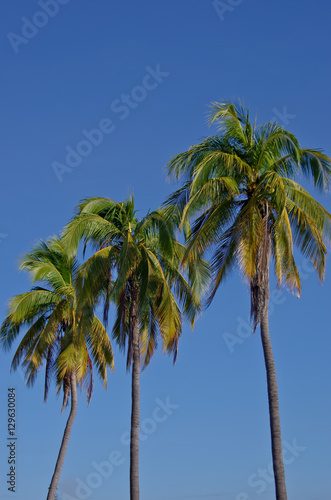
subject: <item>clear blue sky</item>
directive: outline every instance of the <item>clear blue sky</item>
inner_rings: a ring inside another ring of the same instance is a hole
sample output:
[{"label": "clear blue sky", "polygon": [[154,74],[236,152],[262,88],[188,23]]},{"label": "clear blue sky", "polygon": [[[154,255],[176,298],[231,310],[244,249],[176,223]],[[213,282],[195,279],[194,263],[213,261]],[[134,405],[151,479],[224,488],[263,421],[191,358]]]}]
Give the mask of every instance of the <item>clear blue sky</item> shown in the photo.
[{"label": "clear blue sky", "polygon": [[[225,0],[229,7],[223,14],[216,10],[212,0],[119,2],[72,0],[53,6],[52,17],[42,14],[38,1],[17,0],[2,6],[0,19],[2,72],[1,81],[1,213],[0,236],[1,274],[0,311],[3,319],[8,298],[27,289],[29,281],[17,271],[17,258],[37,240],[58,232],[71,216],[77,201],[88,196],[106,196],[120,201],[132,191],[140,216],[161,204],[174,187],[165,181],[164,167],[170,157],[216,131],[207,127],[207,106],[211,101],[240,97],[262,123],[277,117],[278,122],[296,134],[303,146],[321,148],[331,155],[329,118],[331,114],[329,28],[331,9],[326,1]],[[235,272],[199,321],[193,333],[186,327],[181,343],[176,367],[159,352],[141,378],[141,417],[144,428],[141,446],[141,498],[145,500],[272,500],[275,494],[266,471],[271,458],[265,373],[259,334],[248,336],[249,290]],[[328,500],[330,496],[330,310],[331,268],[329,260],[324,286],[319,285],[316,275],[304,269],[303,293],[300,301],[284,290],[279,297],[274,293],[270,323],[279,387],[283,441],[287,443],[286,472],[290,500]],[[79,408],[61,478],[60,499],[123,500],[129,498],[128,475],[129,459],[125,436],[130,424],[130,377],[126,375],[124,357],[116,352],[115,371],[105,392],[97,379],[89,409],[83,393],[79,399]],[[9,374],[11,356],[0,352],[0,497],[21,500],[44,499],[53,470],[68,412],[60,414],[61,403],[52,392],[46,406],[43,402],[43,372],[33,389],[27,389],[19,373]],[[14,385],[17,392],[18,457],[17,494],[8,493],[4,477],[7,473],[6,422],[7,387]],[[111,458],[115,464],[111,476],[100,480],[96,467]],[[93,135],[94,146],[82,142],[91,130],[102,127],[105,132]],[[80,496],[74,493],[80,480],[93,486],[89,490],[79,489]],[[230,351],[226,334],[235,335],[238,341]],[[321,195],[319,199],[331,210],[330,198]],[[174,408],[155,410],[167,400]],[[84,157],[73,157],[72,149],[78,148]],[[167,417],[155,423],[155,415]],[[304,258],[298,257],[299,264],[305,266]]]}]

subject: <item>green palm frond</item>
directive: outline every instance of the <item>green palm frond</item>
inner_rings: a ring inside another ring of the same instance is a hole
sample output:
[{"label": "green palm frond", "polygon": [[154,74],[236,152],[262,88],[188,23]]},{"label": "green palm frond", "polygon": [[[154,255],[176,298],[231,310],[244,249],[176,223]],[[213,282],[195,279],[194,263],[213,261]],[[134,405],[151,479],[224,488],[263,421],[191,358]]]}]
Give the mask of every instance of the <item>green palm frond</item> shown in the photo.
[{"label": "green palm frond", "polygon": [[302,149],[300,153],[301,153],[300,163],[301,169],[304,175],[309,178],[313,178],[314,183],[316,187],[323,191],[327,190],[330,184],[331,180],[331,158],[319,150],[306,149]]},{"label": "green palm frond", "polygon": [[105,387],[107,383],[107,367],[114,371],[114,359],[112,347],[107,333],[105,328],[102,324],[100,320],[95,316],[94,316],[91,329],[89,334],[87,337],[87,343],[91,351],[91,355],[94,363],[96,366],[100,376],[103,379]]},{"label": "green palm frond", "polygon": [[154,354],[157,347],[157,338],[158,328],[155,308],[154,304],[152,300],[146,302],[146,306],[145,311],[141,314],[140,335],[140,342],[141,360],[143,368],[146,368],[149,364],[151,359]]},{"label": "green palm frond", "polygon": [[215,253],[213,257],[212,264],[214,272],[214,276],[211,294],[209,295],[207,303],[209,306],[212,301],[220,284],[225,280],[234,267],[237,262],[237,256],[240,239],[240,232],[237,226],[233,225],[224,232],[217,244]]},{"label": "green palm frond", "polygon": [[55,359],[56,361],[56,342],[54,342],[49,345],[46,357],[45,379],[44,390],[44,402],[46,403],[50,386],[52,378],[53,378],[55,372],[56,364]]},{"label": "green palm frond", "polygon": [[[76,215],[66,228],[64,234],[64,243],[72,251],[76,251],[80,240],[85,244],[91,243],[96,251],[81,268],[78,280],[81,297],[93,296],[98,298],[90,306],[95,307],[100,297],[104,299],[106,308],[112,301],[116,306],[116,316],[113,328],[113,337],[123,350],[127,345],[127,366],[130,366],[132,352],[130,314],[133,289],[138,289],[139,323],[143,365],[148,365],[157,344],[157,335],[160,335],[165,349],[175,351],[175,338],[179,339],[182,326],[182,315],[176,300],[182,305],[184,316],[193,324],[201,306],[198,296],[200,286],[206,287],[210,269],[200,256],[194,263],[190,258],[182,268],[180,255],[183,251],[176,239],[177,223],[181,217],[176,205],[172,205],[150,212],[139,221],[136,217],[133,196],[121,204],[104,198],[94,198],[83,200],[76,209]],[[232,181],[225,179],[220,182],[230,190]],[[112,281],[107,280],[106,274],[111,269]]]},{"label": "green palm frond", "polygon": [[301,282],[298,270],[295,261],[293,253],[293,245],[292,230],[287,211],[285,208],[275,219],[272,228],[271,239],[272,237],[272,250],[275,266],[275,272],[279,288],[283,283],[289,286],[290,290],[296,292],[298,297],[300,297],[301,291]]},{"label": "green palm frond", "polygon": [[[0,333],[1,344],[5,349],[10,347],[22,328],[28,327],[13,357],[12,369],[16,370],[20,364],[24,368],[27,384],[32,386],[42,366],[45,365],[45,386],[44,397],[46,401],[51,381],[56,376],[57,390],[64,390],[64,408],[70,393],[71,373],[75,371],[77,382],[86,389],[88,402],[91,398],[93,386],[92,359],[105,383],[107,379],[107,367],[113,368],[113,357],[110,341],[105,330],[92,312],[98,298],[91,297],[90,282],[84,280],[91,263],[87,262],[84,269],[80,270],[78,260],[67,253],[64,241],[56,236],[45,242],[41,241],[35,245],[32,251],[22,257],[20,268],[28,272],[33,281],[46,286],[35,286],[31,291],[15,296],[9,301],[8,314],[1,327]],[[112,249],[106,249],[99,255],[98,269],[102,268],[100,261],[107,261],[109,267],[109,254]]]},{"label": "green palm frond", "polygon": [[183,182],[182,186],[166,200],[165,208],[169,214],[175,214],[178,228],[183,228],[185,223],[185,235],[188,246],[183,257],[184,263],[208,252],[212,248],[216,248],[212,259],[213,281],[208,304],[212,300],[219,286],[235,265],[239,265],[247,278],[252,281],[256,272],[256,264],[267,234],[271,239],[271,248],[278,285],[284,283],[299,295],[301,290],[300,276],[295,263],[293,252],[295,243],[301,252],[313,265],[318,272],[320,280],[324,278],[327,244],[331,239],[331,215],[308,192],[292,179],[302,174],[311,179],[316,187],[324,190],[329,187],[331,179],[331,159],[320,150],[302,148],[294,134],[275,123],[251,124],[248,109],[239,103],[225,101],[220,103],[212,103],[210,122],[219,126],[219,134],[207,139],[172,158],[167,166],[169,175]]},{"label": "green palm frond", "polygon": [[235,104],[230,101],[226,101],[222,103],[213,102],[211,105],[212,110],[210,116],[210,124],[216,122],[220,130],[225,130],[225,135],[230,137],[243,143],[247,143],[247,135],[245,134],[245,130],[249,122],[249,112],[241,103]]},{"label": "green palm frond", "polygon": [[196,219],[193,225],[191,233],[188,238],[188,247],[184,257],[184,263],[192,251],[196,251],[199,254],[203,254],[211,244],[217,242],[221,236],[222,232],[232,221],[241,204],[232,198],[226,199],[218,204],[212,206]]},{"label": "green palm frond", "polygon": [[63,240],[67,250],[70,255],[74,255],[77,251],[79,243],[82,239],[85,241],[91,241],[96,246],[103,242],[113,238],[121,238],[121,233],[118,228],[114,224],[95,214],[86,214],[82,212],[66,226],[63,235]]},{"label": "green palm frond", "polygon": [[87,302],[97,304],[100,296],[105,292],[105,279],[108,275],[114,264],[118,255],[118,247],[108,246],[100,249],[81,266],[77,275],[77,280],[76,285],[80,292],[80,298],[83,304]]}]

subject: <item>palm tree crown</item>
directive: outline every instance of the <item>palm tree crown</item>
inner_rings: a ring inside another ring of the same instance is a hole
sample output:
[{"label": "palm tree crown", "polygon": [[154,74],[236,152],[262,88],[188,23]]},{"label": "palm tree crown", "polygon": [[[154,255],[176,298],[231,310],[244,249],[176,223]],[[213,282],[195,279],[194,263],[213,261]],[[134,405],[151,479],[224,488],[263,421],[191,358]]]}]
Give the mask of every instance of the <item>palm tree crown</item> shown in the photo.
[{"label": "palm tree crown", "polygon": [[[66,228],[64,236],[64,242],[70,252],[75,253],[81,240],[94,246],[96,253],[82,265],[82,275],[85,290],[98,301],[102,296],[105,300],[104,320],[107,321],[109,304],[112,300],[117,305],[117,315],[113,330],[114,335],[120,346],[124,348],[129,337],[129,310],[132,290],[139,289],[139,316],[141,345],[144,367],[148,364],[155,349],[157,330],[161,334],[164,349],[176,355],[179,340],[182,330],[182,316],[180,308],[176,301],[177,297],[185,315],[193,327],[196,316],[201,310],[201,305],[197,294],[207,286],[209,275],[209,266],[199,258],[185,267],[187,276],[180,272],[180,264],[186,249],[176,240],[172,223],[161,210],[152,212],[138,221],[134,207],[134,201],[131,196],[126,202],[118,203],[107,198],[90,198],[84,201],[78,206],[76,215]],[[128,350],[128,367],[130,366],[132,353],[129,341]]]},{"label": "palm tree crown", "polygon": [[[214,103],[210,122],[219,124],[221,133],[206,140],[173,158],[168,165],[169,174],[178,179],[183,178],[185,184],[168,199],[169,206],[175,204],[182,209],[182,223],[193,215],[197,216],[192,229],[188,252],[197,249],[204,252],[209,245],[215,245],[213,264],[215,272],[211,300],[220,284],[237,262],[245,275],[251,281],[256,272],[257,255],[267,227],[270,236],[272,252],[278,284],[284,283],[300,295],[301,284],[293,253],[293,243],[297,245],[305,257],[312,263],[319,274],[320,279],[324,279],[326,248],[324,239],[330,238],[330,214],[293,178],[301,174],[312,178],[316,187],[323,189],[327,187],[331,179],[331,160],[319,150],[302,149],[296,137],[275,123],[269,123],[259,126],[250,123],[248,110],[242,106],[227,102],[220,104]],[[259,318],[253,313],[255,327]]]},{"label": "palm tree crown", "polygon": [[102,324],[93,313],[92,309],[83,303],[78,293],[77,282],[79,264],[76,258],[68,258],[62,242],[57,236],[47,241],[38,243],[31,252],[22,257],[20,269],[28,271],[33,281],[44,286],[34,286],[32,290],[13,297],[9,303],[9,313],[1,327],[1,341],[4,348],[10,348],[22,327],[29,327],[18,347],[12,361],[12,369],[17,369],[21,362],[25,370],[28,385],[32,385],[44,361],[46,366],[45,385],[45,400],[46,400],[51,376],[56,375],[58,390],[63,387],[64,392],[64,404],[66,405],[70,391],[69,377],[72,370],[76,372],[77,382],[86,384],[88,402],[91,398],[93,385],[92,366],[95,364],[102,379],[107,383],[107,366],[113,368],[113,354],[108,336]]}]

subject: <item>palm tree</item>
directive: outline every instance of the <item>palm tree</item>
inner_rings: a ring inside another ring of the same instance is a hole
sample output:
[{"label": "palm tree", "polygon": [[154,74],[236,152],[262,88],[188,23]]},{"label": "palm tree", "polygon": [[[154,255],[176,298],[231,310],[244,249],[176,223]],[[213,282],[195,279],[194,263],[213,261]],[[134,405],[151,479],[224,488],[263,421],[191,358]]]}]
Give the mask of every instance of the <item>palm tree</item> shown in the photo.
[{"label": "palm tree", "polygon": [[12,369],[16,370],[20,364],[24,367],[28,386],[32,386],[38,373],[45,361],[45,387],[44,398],[46,403],[51,378],[56,377],[57,391],[63,390],[63,402],[62,411],[67,405],[71,395],[71,407],[53,475],[46,500],[54,500],[77,408],[77,383],[87,391],[87,401],[91,399],[93,387],[93,362],[106,386],[107,380],[107,367],[113,368],[113,355],[110,341],[103,325],[93,313],[93,309],[86,300],[82,302],[77,286],[79,265],[77,259],[68,257],[60,239],[55,237],[47,241],[38,243],[29,254],[24,255],[21,261],[20,269],[26,269],[34,282],[40,282],[41,286],[36,286],[30,291],[13,297],[9,303],[8,315],[2,325],[0,333],[0,342],[5,349],[9,349],[23,326],[28,328],[15,353],[12,363]]},{"label": "palm tree", "polygon": [[277,382],[273,355],[270,342],[268,318],[269,284],[269,271],[271,259],[273,259],[278,285],[284,284],[300,296],[301,284],[293,253],[293,244],[297,245],[299,249],[317,270],[320,280],[324,279],[326,250],[325,242],[330,239],[330,214],[294,178],[300,174],[313,180],[315,187],[323,189],[329,185],[331,177],[331,159],[318,150],[303,149],[295,136],[275,123],[268,123],[260,126],[252,125],[249,118],[249,112],[243,105],[227,102],[212,104],[211,123],[216,122],[221,132],[173,158],[167,166],[169,175],[182,180],[184,184],[167,201],[168,209],[175,207],[182,212],[182,224],[191,218],[196,217],[189,238],[189,244],[186,257],[193,251],[203,252],[211,246],[215,249],[212,262],[214,270],[212,290],[208,302],[212,301],[219,286],[237,263],[249,283],[251,295],[251,314],[254,330],[260,325],[266,370],[270,420],[273,464],[277,500],[287,500],[282,450]]},{"label": "palm tree", "polygon": [[178,269],[186,248],[175,240],[174,227],[161,210],[150,213],[140,221],[136,217],[133,197],[121,204],[106,198],[90,198],[81,202],[77,209],[76,217],[70,222],[65,231],[64,240],[70,252],[75,253],[81,239],[92,243],[97,252],[83,265],[84,287],[90,296],[99,296],[103,292],[105,303],[104,320],[107,321],[109,302],[116,303],[117,313],[113,329],[113,335],[122,350],[127,347],[127,370],[132,366],[132,398],[130,452],[130,500],[139,500],[139,433],[140,401],[139,397],[141,364],[146,367],[155,351],[159,334],[162,340],[164,350],[173,354],[176,360],[178,343],[182,330],[182,315],[176,297],[182,306],[184,316],[188,318],[192,326],[201,307],[196,291],[203,289],[208,279],[208,266],[198,258],[193,265],[185,268],[188,279]]}]

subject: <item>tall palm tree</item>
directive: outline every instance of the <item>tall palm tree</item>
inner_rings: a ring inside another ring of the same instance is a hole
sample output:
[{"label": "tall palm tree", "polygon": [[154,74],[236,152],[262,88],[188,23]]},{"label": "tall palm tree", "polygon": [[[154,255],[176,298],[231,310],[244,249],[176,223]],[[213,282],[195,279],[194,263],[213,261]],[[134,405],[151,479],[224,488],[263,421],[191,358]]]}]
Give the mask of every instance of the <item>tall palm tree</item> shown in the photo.
[{"label": "tall palm tree", "polygon": [[166,201],[170,210],[174,205],[182,214],[182,222],[196,217],[190,234],[187,256],[193,251],[203,252],[211,246],[215,249],[213,260],[214,276],[212,289],[208,304],[212,300],[219,286],[237,263],[249,282],[251,295],[251,314],[254,330],[260,325],[266,370],[270,420],[273,464],[277,500],[287,500],[282,450],[277,383],[268,323],[269,281],[270,262],[273,258],[278,285],[285,284],[300,296],[301,284],[293,253],[293,243],[313,265],[322,281],[325,272],[326,240],[330,239],[330,214],[294,179],[300,174],[313,180],[315,187],[323,189],[329,185],[331,177],[331,160],[319,150],[302,149],[296,137],[275,123],[269,123],[259,126],[251,124],[248,111],[243,105],[227,102],[212,104],[211,123],[216,122],[221,132],[173,158],[167,166],[169,175],[182,180],[184,184]]},{"label": "tall palm tree", "polygon": [[77,408],[77,384],[84,385],[89,403],[92,395],[93,385],[93,362],[106,386],[107,380],[107,367],[113,368],[113,355],[110,341],[103,325],[93,313],[93,309],[86,300],[82,301],[77,286],[79,265],[77,259],[68,257],[60,239],[55,237],[47,241],[38,243],[31,252],[22,257],[20,269],[27,270],[34,283],[39,282],[43,286],[35,286],[31,291],[15,296],[10,300],[8,314],[2,325],[0,333],[0,342],[4,348],[9,349],[23,326],[28,328],[15,353],[12,363],[12,369],[16,370],[20,364],[24,367],[28,386],[32,386],[41,367],[45,362],[45,388],[44,397],[46,401],[51,380],[55,376],[57,384],[57,391],[63,390],[63,402],[62,411],[66,406],[71,395],[71,407],[50,486],[46,500],[54,500]]},{"label": "tall palm tree", "polygon": [[136,216],[133,197],[121,204],[106,198],[90,198],[81,202],[77,209],[77,214],[65,229],[64,240],[70,252],[75,253],[81,238],[85,244],[91,242],[97,252],[83,265],[84,287],[90,296],[98,296],[103,293],[105,301],[105,321],[107,320],[109,303],[116,303],[117,313],[112,334],[122,350],[127,346],[127,370],[132,366],[132,398],[130,452],[130,500],[139,500],[139,433],[140,401],[139,397],[141,364],[147,366],[156,348],[159,333],[162,340],[164,350],[176,357],[179,338],[182,332],[182,315],[179,304],[192,326],[201,307],[197,294],[206,284],[209,276],[207,264],[198,259],[185,268],[183,273],[178,270],[186,248],[176,241],[173,225],[161,210],[152,212],[139,221]]}]

